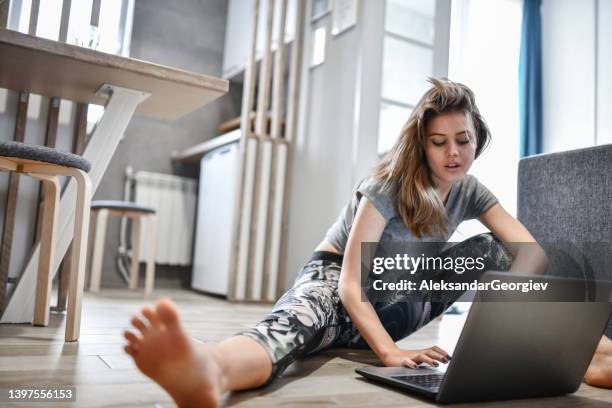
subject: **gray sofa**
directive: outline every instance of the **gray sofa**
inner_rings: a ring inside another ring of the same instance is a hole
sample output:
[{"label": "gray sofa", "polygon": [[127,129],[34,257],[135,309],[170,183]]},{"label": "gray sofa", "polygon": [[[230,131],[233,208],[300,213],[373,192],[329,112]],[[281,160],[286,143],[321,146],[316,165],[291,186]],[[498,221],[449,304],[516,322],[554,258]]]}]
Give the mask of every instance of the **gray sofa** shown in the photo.
[{"label": "gray sofa", "polygon": [[[579,265],[581,274],[588,278],[612,280],[612,144],[593,147],[563,152],[533,156],[521,160],[519,164],[518,183],[518,218],[544,247],[551,246],[566,248],[559,253],[549,254],[550,270],[555,275],[575,275]],[[606,330],[606,335],[612,339],[612,315]]]}]

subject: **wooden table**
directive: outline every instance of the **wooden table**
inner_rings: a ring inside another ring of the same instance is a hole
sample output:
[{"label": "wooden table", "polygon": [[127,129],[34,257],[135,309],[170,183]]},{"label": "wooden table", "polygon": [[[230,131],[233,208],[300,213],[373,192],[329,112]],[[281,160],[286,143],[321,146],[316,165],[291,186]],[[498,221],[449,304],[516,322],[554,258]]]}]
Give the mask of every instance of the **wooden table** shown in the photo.
[{"label": "wooden table", "polygon": [[[227,92],[229,82],[218,78],[113,55],[28,35],[10,30],[0,29],[0,87],[80,102],[106,105],[104,114],[97,125],[82,156],[92,163],[90,174],[93,193],[99,184],[105,171],[134,112],[138,112],[150,117],[167,120],[174,120],[203,106]],[[36,264],[39,249],[37,245],[22,274],[18,284],[0,322],[32,322],[36,275]],[[56,271],[72,239],[76,191],[75,183],[71,180],[62,196],[60,203],[56,250],[53,270]]]},{"label": "wooden table", "polygon": [[104,105],[109,101],[105,92],[97,92],[105,84],[121,87],[151,95],[137,107],[137,112],[159,119],[175,120],[207,104],[228,91],[228,82],[222,79],[110,54],[28,35],[12,30],[0,29],[0,87],[20,91],[26,91],[51,97],[59,97],[77,102]]}]

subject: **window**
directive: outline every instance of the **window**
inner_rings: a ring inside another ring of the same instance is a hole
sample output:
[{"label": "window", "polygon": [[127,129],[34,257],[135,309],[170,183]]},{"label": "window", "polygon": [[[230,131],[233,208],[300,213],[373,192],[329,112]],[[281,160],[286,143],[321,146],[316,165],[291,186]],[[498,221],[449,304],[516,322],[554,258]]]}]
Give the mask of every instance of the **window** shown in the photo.
[{"label": "window", "polygon": [[[129,56],[129,50],[133,18],[134,0],[106,0],[101,2],[98,27],[90,26],[93,0],[71,1],[68,29],[67,42],[73,44],[95,48],[104,52],[125,56]],[[59,38],[61,15],[63,0],[46,0],[40,1],[36,31],[36,36],[54,40]],[[28,32],[32,5],[32,0],[10,0],[8,28],[26,33]]]},{"label": "window", "polygon": [[[492,139],[489,148],[475,161],[470,173],[474,175],[495,194],[504,208],[512,215],[516,215],[518,156],[519,141],[518,118],[518,70],[522,5],[518,0],[501,0],[494,2],[487,0],[459,0],[452,3],[449,63],[449,78],[467,85],[474,91],[477,104],[491,131]],[[487,230],[478,221],[472,220],[461,224],[450,240],[459,241]]]},{"label": "window", "polygon": [[319,65],[323,63],[325,59],[326,41],[326,27],[322,26],[317,28],[312,31],[312,47],[311,54],[310,67],[314,67]]},{"label": "window", "polygon": [[389,36],[385,36],[384,41],[384,46],[382,95],[383,99],[399,102],[414,106],[423,94],[430,86],[426,81],[427,77],[432,75],[433,67],[433,49],[401,39]]},{"label": "window", "polygon": [[429,87],[426,78],[433,75],[435,16],[436,0],[386,0],[385,7],[385,25],[382,68],[382,87],[379,120],[378,153],[382,154],[391,148],[397,139],[412,110],[422,95]]},{"label": "window", "polygon": [[385,12],[385,27],[386,31],[403,37],[413,39],[425,44],[433,45],[434,37],[434,26],[433,21],[435,14],[436,1],[408,0],[387,0]]},{"label": "window", "polygon": [[[45,38],[55,40],[59,37],[61,15],[63,0],[47,0],[40,2],[39,11],[39,16],[37,25],[36,36]],[[29,14],[28,19],[29,21]],[[27,32],[27,25],[26,30]]]},{"label": "window", "polygon": [[[72,44],[95,49],[107,53],[125,56],[129,56],[133,18],[134,0],[105,0],[100,3],[99,23],[97,27],[91,25],[91,19],[93,0],[71,1],[67,37],[66,42]],[[59,37],[63,0],[46,0],[40,1],[36,31],[37,36],[57,41]],[[11,0],[10,6],[8,28],[28,33],[32,4],[32,0]],[[88,133],[104,114],[104,107],[95,105],[89,105],[87,119],[87,131]]]},{"label": "window", "polygon": [[404,124],[412,111],[412,107],[403,106],[393,103],[382,102],[380,105],[379,126],[378,153],[386,151],[395,143]]}]

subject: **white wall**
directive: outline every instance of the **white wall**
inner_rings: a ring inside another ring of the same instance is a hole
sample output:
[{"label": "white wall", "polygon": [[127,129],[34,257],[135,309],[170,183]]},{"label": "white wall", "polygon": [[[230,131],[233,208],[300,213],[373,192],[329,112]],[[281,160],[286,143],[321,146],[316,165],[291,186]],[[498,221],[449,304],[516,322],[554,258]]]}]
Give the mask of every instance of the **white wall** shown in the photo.
[{"label": "white wall", "polygon": [[612,142],[612,120],[609,113],[612,109],[612,83],[609,75],[612,65],[611,34],[612,0],[543,0],[542,13],[543,102],[544,108],[544,152],[553,152],[567,150]]},{"label": "white wall", "polygon": [[[380,58],[382,40],[378,40],[378,36],[382,36],[383,13],[382,2],[361,1],[359,7],[358,25],[336,36],[331,36],[331,14],[313,23],[307,22],[305,29],[305,55],[303,67],[302,99],[300,103],[299,127],[293,149],[292,186],[290,201],[285,286],[290,287],[297,274],[350,198],[354,186],[376,161],[378,100],[380,93]],[[328,27],[324,64],[309,69],[311,39],[311,31],[322,26]]]}]

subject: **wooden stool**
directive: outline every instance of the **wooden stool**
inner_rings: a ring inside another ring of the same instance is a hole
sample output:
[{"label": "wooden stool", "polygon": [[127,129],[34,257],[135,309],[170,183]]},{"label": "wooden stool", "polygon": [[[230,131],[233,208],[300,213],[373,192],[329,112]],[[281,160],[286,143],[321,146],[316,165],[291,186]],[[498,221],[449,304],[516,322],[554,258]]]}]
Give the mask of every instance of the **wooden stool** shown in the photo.
[{"label": "wooden stool", "polygon": [[75,178],[77,187],[77,198],[74,223],[73,248],[70,263],[67,316],[65,335],[65,341],[76,341],[79,337],[81,312],[89,222],[91,194],[91,182],[88,173],[91,166],[89,161],[77,155],[42,146],[30,145],[19,142],[0,141],[0,170],[21,173],[40,180],[44,186],[44,198],[34,313],[33,325],[47,326],[49,321],[50,297],[52,279],[54,274],[53,265],[60,196],[60,186],[58,176],[69,176]]},{"label": "wooden stool", "polygon": [[145,285],[145,295],[149,296],[153,291],[155,267],[156,221],[156,215],[154,209],[123,201],[108,201],[93,201],[91,206],[92,216],[95,220],[95,230],[92,265],[90,284],[90,291],[98,292],[100,288],[101,273],[106,232],[108,215],[125,216],[132,220],[131,242],[132,248],[129,289],[137,289],[138,283],[140,240],[140,225],[141,219],[145,219],[148,226],[148,242]]}]

